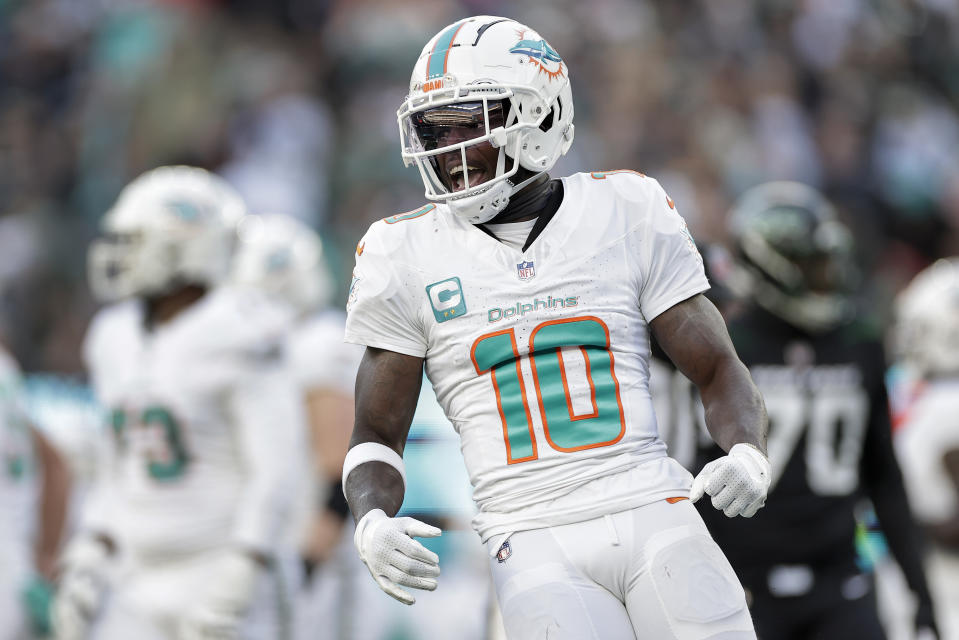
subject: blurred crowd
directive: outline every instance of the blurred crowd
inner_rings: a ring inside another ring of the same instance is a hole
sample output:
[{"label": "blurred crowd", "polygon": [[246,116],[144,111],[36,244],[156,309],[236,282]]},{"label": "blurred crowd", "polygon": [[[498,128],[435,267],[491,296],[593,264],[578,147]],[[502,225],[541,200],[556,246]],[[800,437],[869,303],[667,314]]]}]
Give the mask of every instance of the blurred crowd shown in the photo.
[{"label": "blurred crowd", "polygon": [[372,220],[414,208],[423,201],[419,177],[400,163],[395,110],[406,92],[410,69],[423,43],[442,26],[469,14],[506,14],[538,27],[569,64],[576,110],[577,142],[554,172],[634,168],[661,180],[701,241],[722,241],[726,209],[742,190],[768,179],[795,179],[817,186],[834,199],[859,241],[864,305],[883,320],[893,294],[933,258],[959,253],[959,8],[955,0],[728,0],[716,1],[622,0],[507,2],[500,0],[1,0],[0,13],[0,331],[26,370],[80,374],[79,344],[94,306],[85,281],[85,251],[102,215],[128,180],[158,164],[189,163],[218,171],[241,191],[253,211],[292,214],[321,231],[344,300],[354,244]]}]

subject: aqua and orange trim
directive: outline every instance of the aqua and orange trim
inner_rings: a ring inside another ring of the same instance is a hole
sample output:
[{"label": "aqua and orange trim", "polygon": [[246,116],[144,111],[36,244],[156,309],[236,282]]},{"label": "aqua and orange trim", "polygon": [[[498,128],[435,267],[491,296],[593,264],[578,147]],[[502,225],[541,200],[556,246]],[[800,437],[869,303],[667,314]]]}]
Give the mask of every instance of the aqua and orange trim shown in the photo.
[{"label": "aqua and orange trim", "polygon": [[418,209],[384,218],[383,221],[387,224],[395,224],[399,222],[410,220],[421,217],[431,212],[437,207],[432,203]]},{"label": "aqua and orange trim", "polygon": [[634,170],[624,169],[618,169],[620,170],[596,171],[591,172],[591,177],[598,180],[603,180],[609,175],[624,173],[628,173],[632,174],[637,175],[644,178],[648,176]]},{"label": "aqua and orange trim", "polygon": [[446,74],[449,54],[456,36],[466,21],[462,21],[451,26],[439,36],[429,56],[427,67],[427,80],[443,77]]}]

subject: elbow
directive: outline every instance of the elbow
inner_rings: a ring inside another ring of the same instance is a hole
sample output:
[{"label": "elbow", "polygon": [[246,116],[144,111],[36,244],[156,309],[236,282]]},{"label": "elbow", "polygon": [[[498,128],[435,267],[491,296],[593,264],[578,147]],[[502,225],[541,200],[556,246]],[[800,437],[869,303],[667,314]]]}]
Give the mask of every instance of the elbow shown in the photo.
[{"label": "elbow", "polygon": [[73,485],[73,477],[69,467],[61,456],[57,455],[53,464],[45,468],[45,483],[48,484],[59,493],[66,494],[70,492]]},{"label": "elbow", "polygon": [[64,457],[56,447],[46,439],[37,435],[36,440],[39,460],[42,470],[43,492],[50,494],[65,495],[70,491],[72,484],[72,473]]},{"label": "elbow", "polygon": [[741,396],[745,393],[753,402],[762,406],[765,414],[765,409],[760,392],[754,383],[747,367],[733,351],[716,359],[712,366],[706,370],[700,380],[695,381],[705,402],[708,397],[720,397],[735,394]]},{"label": "elbow", "polygon": [[938,545],[954,553],[959,553],[959,514],[956,514],[950,519],[944,522],[933,525],[927,525],[925,528],[927,535]]}]

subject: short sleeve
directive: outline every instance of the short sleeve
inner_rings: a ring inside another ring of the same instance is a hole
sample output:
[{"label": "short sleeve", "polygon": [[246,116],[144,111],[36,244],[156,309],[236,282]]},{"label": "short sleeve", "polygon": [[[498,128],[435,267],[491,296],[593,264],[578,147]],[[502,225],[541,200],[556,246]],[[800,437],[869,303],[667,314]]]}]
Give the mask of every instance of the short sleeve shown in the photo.
[{"label": "short sleeve", "polygon": [[648,322],[676,304],[709,289],[702,259],[684,220],[675,209],[675,205],[655,180],[647,178],[654,185],[651,189],[646,224],[640,227],[644,236],[640,239],[641,265],[643,281],[640,296],[640,309]]},{"label": "short sleeve", "polygon": [[897,430],[894,442],[896,452],[913,512],[922,523],[938,524],[947,519],[957,499],[956,489],[944,465],[934,463],[942,460],[944,452],[959,448],[959,421],[955,417],[954,402],[925,405],[921,399],[919,405],[910,411],[908,421]]},{"label": "short sleeve", "polygon": [[352,395],[357,371],[363,355],[363,347],[344,342],[345,315],[340,312],[326,312],[308,323],[293,333],[287,353],[290,366],[295,380],[300,388],[328,388]]},{"label": "short sleeve", "polygon": [[18,364],[12,356],[0,344],[0,406],[0,416],[18,423],[26,414],[22,374]]},{"label": "short sleeve", "polygon": [[103,354],[107,340],[109,319],[114,313],[112,309],[108,307],[98,312],[92,319],[83,339],[81,350],[83,362],[87,371],[95,371],[103,358]]},{"label": "short sleeve", "polygon": [[82,354],[85,367],[89,374],[91,383],[100,402],[108,406],[113,399],[109,390],[117,386],[117,381],[124,379],[129,372],[128,368],[118,363],[129,361],[121,356],[137,348],[137,330],[142,324],[142,309],[138,302],[129,299],[106,307],[97,312],[91,321],[82,344]]},{"label": "short sleeve", "polygon": [[347,318],[345,336],[346,342],[384,349],[423,358],[427,350],[427,343],[421,323],[417,318],[414,304],[416,287],[420,280],[410,266],[390,257],[374,224],[357,246],[355,266],[347,303]]}]

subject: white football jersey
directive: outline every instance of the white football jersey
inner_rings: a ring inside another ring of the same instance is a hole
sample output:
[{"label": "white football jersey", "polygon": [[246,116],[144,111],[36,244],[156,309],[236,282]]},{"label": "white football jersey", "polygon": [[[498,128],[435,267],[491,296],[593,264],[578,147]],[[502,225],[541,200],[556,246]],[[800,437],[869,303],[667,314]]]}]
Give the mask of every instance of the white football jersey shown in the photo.
[{"label": "white football jersey", "polygon": [[564,202],[527,252],[517,251],[449,213],[444,204],[434,204],[374,223],[357,247],[356,265],[348,303],[347,341],[426,358],[426,371],[440,403],[459,434],[478,512],[472,523],[482,537],[582,520],[687,493],[692,477],[668,455],[658,433],[648,388],[649,321],[674,305],[708,288],[701,258],[682,218],[657,182],[633,171],[580,173],[564,179]]},{"label": "white football jersey", "polygon": [[[955,515],[959,497],[943,459],[945,453],[959,449],[959,378],[920,382],[912,387],[913,399],[903,410],[895,435],[894,444],[913,513],[922,524],[943,524]],[[955,603],[959,602],[959,560],[953,550],[933,543],[928,551],[925,562],[927,576],[937,610],[941,638],[959,638],[959,610]]]},{"label": "white football jersey", "polygon": [[0,522],[4,523],[0,528],[0,568],[7,565],[1,558],[11,555],[20,556],[29,548],[37,517],[35,512],[37,491],[35,458],[29,424],[25,417],[21,374],[18,364],[5,349],[0,346],[0,465]]},{"label": "white football jersey", "polygon": [[356,345],[347,343],[343,340],[346,317],[341,311],[327,310],[308,319],[294,328],[288,339],[287,346],[288,361],[293,377],[301,389],[320,388],[334,389],[348,395],[353,396],[356,373],[363,355],[363,348]]},{"label": "white football jersey", "polygon": [[[284,368],[281,343],[292,317],[286,308],[267,303],[257,292],[228,288],[216,289],[168,322],[151,330],[145,329],[143,304],[133,299],[104,309],[94,318],[83,349],[98,400],[109,413],[114,440],[113,459],[100,482],[85,525],[106,528],[131,552],[146,559],[206,550],[234,542],[269,550],[282,532],[276,529],[286,505],[265,487],[248,487],[251,467],[265,464],[243,453],[260,446],[254,456],[285,456],[291,466],[303,442],[289,442],[287,426],[294,423],[302,431],[302,409]],[[240,427],[250,421],[257,422],[251,430]],[[265,439],[266,448],[252,440]]]},{"label": "white football jersey", "polygon": [[959,379],[924,382],[915,400],[902,414],[902,422],[896,434],[895,446],[913,511],[923,523],[938,524],[952,517],[959,500],[955,487],[942,461],[942,457],[947,451],[959,449]]}]

